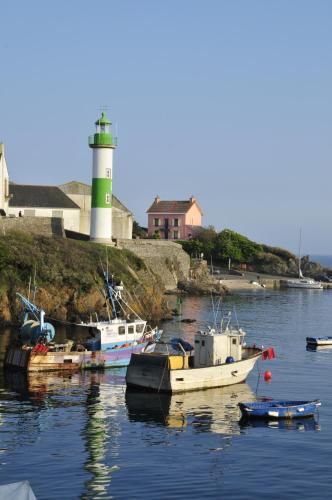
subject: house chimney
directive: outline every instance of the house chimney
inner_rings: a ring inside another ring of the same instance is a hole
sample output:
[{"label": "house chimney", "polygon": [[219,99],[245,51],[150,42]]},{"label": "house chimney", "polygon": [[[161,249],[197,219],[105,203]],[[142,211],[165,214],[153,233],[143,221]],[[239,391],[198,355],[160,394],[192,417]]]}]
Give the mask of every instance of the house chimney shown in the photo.
[{"label": "house chimney", "polygon": [[193,196],[192,195],[189,199],[189,200],[191,203],[195,203],[196,202],[196,198]]},{"label": "house chimney", "polygon": [[159,204],[158,203],[160,202],[160,198],[158,194],[155,198],[155,203]]}]

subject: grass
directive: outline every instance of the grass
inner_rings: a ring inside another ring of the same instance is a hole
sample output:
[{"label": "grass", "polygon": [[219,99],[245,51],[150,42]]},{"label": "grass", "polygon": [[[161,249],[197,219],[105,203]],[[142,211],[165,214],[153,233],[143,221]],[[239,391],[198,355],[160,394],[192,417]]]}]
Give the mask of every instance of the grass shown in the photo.
[{"label": "grass", "polygon": [[[98,291],[103,287],[101,268],[108,260],[109,272],[124,282],[130,294],[134,295],[139,309],[149,317],[158,317],[162,302],[161,298],[163,291],[156,277],[147,271],[144,261],[129,251],[106,246],[89,242],[73,240],[57,237],[36,236],[18,231],[14,231],[0,237],[0,297],[1,301],[0,310],[0,321],[16,322],[19,312],[19,306],[15,297],[16,291],[27,292],[29,280],[36,273],[36,282],[39,289],[39,296],[43,302],[43,306],[48,313],[60,319],[80,319],[94,311],[102,315],[105,300]],[[159,305],[155,307],[157,301]]]}]

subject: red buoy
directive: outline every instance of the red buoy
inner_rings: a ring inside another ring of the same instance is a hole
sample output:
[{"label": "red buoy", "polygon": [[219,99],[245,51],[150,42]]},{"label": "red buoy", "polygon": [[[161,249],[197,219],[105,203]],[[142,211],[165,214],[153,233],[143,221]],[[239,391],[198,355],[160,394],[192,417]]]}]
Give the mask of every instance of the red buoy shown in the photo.
[{"label": "red buoy", "polygon": [[272,377],[272,375],[271,371],[265,371],[264,374],[264,380],[267,382],[271,381]]}]

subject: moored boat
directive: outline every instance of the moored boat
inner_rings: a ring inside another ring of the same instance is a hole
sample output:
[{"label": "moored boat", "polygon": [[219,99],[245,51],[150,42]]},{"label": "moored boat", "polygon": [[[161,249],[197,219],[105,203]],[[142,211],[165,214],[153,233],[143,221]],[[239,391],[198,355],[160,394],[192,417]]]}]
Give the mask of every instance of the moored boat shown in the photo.
[{"label": "moored boat", "polygon": [[323,288],[322,283],[311,278],[304,277],[302,273],[301,266],[301,234],[302,232],[300,228],[299,248],[298,263],[298,278],[292,279],[286,281],[286,286],[289,288],[307,289],[311,289],[322,290]]},{"label": "moored boat", "polygon": [[28,371],[71,370],[95,368],[103,368],[127,366],[131,355],[152,346],[161,333],[158,329],[149,327],[146,321],[137,316],[133,319],[125,318],[120,314],[124,309],[121,294],[123,284],[114,285],[112,281],[105,272],[104,277],[107,287],[107,297],[112,309],[108,321],[101,321],[82,323],[78,326],[88,328],[88,337],[83,343],[79,344],[70,340],[61,344],[55,342],[55,330],[53,325],[44,321],[45,313],[21,294],[17,294],[24,305],[24,321],[17,338],[7,349],[5,359],[5,367]]},{"label": "moored boat", "polygon": [[287,280],[286,284],[288,288],[312,289],[322,290],[324,288],[323,287],[322,283],[318,282],[310,278],[300,277],[297,279]]},{"label": "moored boat", "polygon": [[157,342],[154,352],[150,353],[142,352],[138,354],[132,354],[126,375],[126,383],[128,387],[133,387],[160,392],[172,393],[226,386],[244,382],[257,361],[266,352],[272,353],[272,351],[254,346],[248,348],[243,341],[245,333],[241,328],[233,328],[228,321],[224,329],[222,323],[220,330],[210,329],[198,332],[195,336],[195,349],[186,351],[180,343],[179,346],[180,352],[176,353],[171,343]]},{"label": "moored boat", "polygon": [[315,346],[332,346],[332,336],[325,336],[323,337],[306,337],[306,340],[307,344]]},{"label": "moored boat", "polygon": [[239,407],[243,418],[254,418],[277,419],[288,419],[308,417],[313,416],[321,404],[320,400],[308,401],[278,400],[271,400],[269,401],[263,401],[243,403],[239,403]]}]

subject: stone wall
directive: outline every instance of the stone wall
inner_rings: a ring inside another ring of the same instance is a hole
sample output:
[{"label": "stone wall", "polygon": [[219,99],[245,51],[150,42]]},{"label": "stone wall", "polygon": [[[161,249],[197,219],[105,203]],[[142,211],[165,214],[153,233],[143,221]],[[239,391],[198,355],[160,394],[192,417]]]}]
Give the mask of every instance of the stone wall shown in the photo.
[{"label": "stone wall", "polygon": [[147,266],[150,269],[161,278],[166,290],[176,290],[179,281],[187,280],[189,276],[190,262],[190,257],[182,248],[179,244],[169,241],[165,241],[142,239],[129,240],[125,239],[117,239],[117,246],[131,251],[139,257],[143,259]]},{"label": "stone wall", "polygon": [[15,230],[22,231],[32,234],[51,236],[55,235],[65,237],[63,222],[63,218],[43,217],[0,217],[0,235],[5,235],[9,231]]}]

